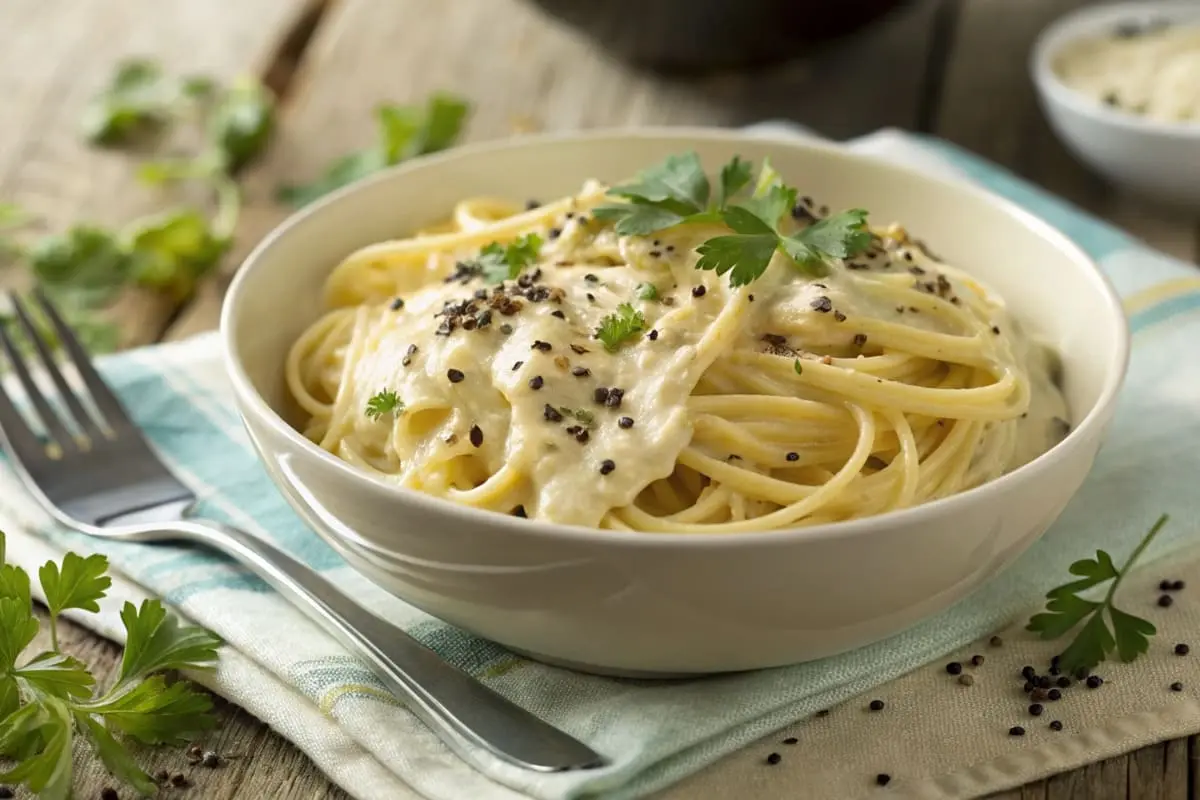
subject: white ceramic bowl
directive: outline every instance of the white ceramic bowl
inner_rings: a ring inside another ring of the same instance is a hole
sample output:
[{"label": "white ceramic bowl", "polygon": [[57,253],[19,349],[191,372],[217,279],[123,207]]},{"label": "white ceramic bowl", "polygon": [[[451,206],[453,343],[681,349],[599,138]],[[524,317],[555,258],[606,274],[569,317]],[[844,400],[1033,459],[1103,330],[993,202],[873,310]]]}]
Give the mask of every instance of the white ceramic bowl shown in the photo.
[{"label": "white ceramic bowl", "polygon": [[1084,8],[1062,17],[1044,31],[1033,48],[1031,70],[1044,112],[1057,135],[1080,160],[1111,181],[1147,197],[1173,205],[1200,209],[1200,121],[1174,124],[1147,119],[1105,105],[1066,86],[1054,71],[1055,59],[1065,46],[1075,41],[1102,36],[1125,24],[1143,24],[1153,20],[1200,25],[1200,3],[1195,0],[1174,0],[1170,2],[1130,2]]},{"label": "white ceramic bowl", "polygon": [[[414,161],[336,193],[292,217],[264,241],[243,265],[226,298],[221,327],[240,411],[266,466],[291,504],[346,560],[370,580],[437,617],[540,659],[600,672],[649,675],[719,672],[781,665],[827,656],[882,639],[954,603],[1010,563],[1048,528],[1083,481],[1099,445],[1126,367],[1128,335],[1119,301],[1087,255],[1046,224],[992,195],[817,144],[753,139],[731,131],[674,129],[547,136],[461,149]],[[766,156],[805,192],[835,207],[866,206],[878,222],[900,220],[944,257],[968,267],[1000,291],[1035,334],[1057,347],[1065,359],[1065,390],[1076,426],[1050,453],[988,485],[933,503],[869,519],[788,531],[724,536],[614,532],[546,524],[467,508],[375,481],[306,440],[284,421],[283,359],[294,339],[320,311],[323,281],[335,263],[356,248],[427,225],[469,194],[549,198],[574,193],[587,177],[617,181],[667,155],[694,148],[710,167],[739,154],[759,161]]]}]

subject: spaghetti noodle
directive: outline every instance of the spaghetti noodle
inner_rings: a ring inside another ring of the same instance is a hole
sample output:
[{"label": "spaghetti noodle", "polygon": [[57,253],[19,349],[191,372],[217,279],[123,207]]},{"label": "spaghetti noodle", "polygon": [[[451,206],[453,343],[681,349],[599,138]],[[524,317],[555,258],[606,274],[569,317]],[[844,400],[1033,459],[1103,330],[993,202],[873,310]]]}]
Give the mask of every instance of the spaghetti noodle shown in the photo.
[{"label": "spaghetti noodle", "polygon": [[[698,244],[727,230],[719,223],[680,225],[645,236],[622,236],[589,212],[605,197],[605,187],[591,182],[577,195],[529,209],[490,197],[462,200],[446,223],[412,237],[364,247],[337,266],[325,287],[328,311],[297,340],[285,365],[288,387],[304,416],[302,431],[315,443],[380,479],[475,507],[562,523],[652,532],[732,533],[796,527],[867,516],[944,497],[992,479],[1043,452],[1065,433],[1066,404],[1054,383],[1055,356],[1024,336],[999,299],[966,273],[935,258],[897,226],[872,230],[871,248],[814,279],[801,274],[778,252],[761,278],[737,289],[713,272],[695,269]],[[479,271],[478,252],[492,243],[536,245],[520,274],[497,282]],[[615,348],[596,338],[598,329],[614,319],[628,324]],[[802,203],[787,223],[799,229],[821,215]]]}]

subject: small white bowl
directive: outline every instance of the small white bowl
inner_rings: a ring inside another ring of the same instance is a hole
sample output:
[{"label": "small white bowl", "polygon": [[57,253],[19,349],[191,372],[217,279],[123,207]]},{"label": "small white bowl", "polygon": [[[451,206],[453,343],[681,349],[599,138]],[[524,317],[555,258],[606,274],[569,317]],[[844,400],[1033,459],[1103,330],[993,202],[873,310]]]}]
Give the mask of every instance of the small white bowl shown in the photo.
[{"label": "small white bowl", "polygon": [[[272,477],[296,510],[361,574],[436,617],[541,659],[597,672],[657,675],[717,672],[775,666],[831,655],[885,638],[954,603],[1007,566],[1049,527],[1084,480],[1108,424],[1127,364],[1128,334],[1119,300],[1087,255],[1055,230],[1012,204],[972,187],[937,179],[822,144],[754,138],[727,130],[670,129],[545,136],[459,149],[411,162],[336,193],[291,217],[252,252],[228,292],[220,325],[240,412]],[[374,480],[308,441],[285,421],[284,358],[294,340],[321,311],[322,284],[334,265],[354,249],[428,225],[466,195],[554,198],[576,192],[587,177],[618,181],[671,154],[694,149],[710,167],[738,155],[758,161],[766,157],[804,191],[835,207],[866,207],[880,223],[899,220],[951,262],[965,266],[1001,293],[1029,330],[1061,352],[1074,430],[1052,451],[992,483],[936,502],[871,518],[802,529],[739,535],[645,534],[554,525],[471,509]]]},{"label": "small white bowl", "polygon": [[1032,51],[1031,70],[1043,109],[1057,135],[1080,160],[1111,181],[1137,193],[1174,206],[1200,208],[1200,120],[1190,123],[1168,123],[1144,118],[1122,110],[1109,107],[1067,86],[1054,70],[1055,59],[1067,45],[1077,41],[1104,36],[1123,24],[1143,24],[1149,21],[1200,24],[1200,3],[1195,0],[1174,0],[1170,2],[1131,2],[1084,8],[1061,17],[1041,34]]}]

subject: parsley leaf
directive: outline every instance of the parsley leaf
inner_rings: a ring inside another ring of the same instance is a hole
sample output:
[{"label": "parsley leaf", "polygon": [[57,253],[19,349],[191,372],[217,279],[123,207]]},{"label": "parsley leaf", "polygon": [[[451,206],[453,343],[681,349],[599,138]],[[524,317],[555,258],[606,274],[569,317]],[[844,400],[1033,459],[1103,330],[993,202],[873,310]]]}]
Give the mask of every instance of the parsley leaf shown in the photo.
[{"label": "parsley leaf", "polygon": [[168,685],[162,675],[155,675],[145,680],[127,685],[118,684],[118,689],[92,702],[76,705],[80,711],[103,719],[107,727],[121,732],[145,744],[171,744],[180,743],[215,726],[215,720],[207,713],[213,708],[210,696],[192,690],[186,682],[176,682]]},{"label": "parsley leaf", "polygon": [[681,224],[686,219],[684,215],[663,207],[638,200],[628,203],[598,206],[592,209],[593,217],[603,221],[615,221],[614,229],[619,235],[626,236],[645,235]]},{"label": "parsley leaf", "polygon": [[61,568],[50,560],[39,569],[39,579],[45,595],[50,616],[50,633],[53,650],[58,650],[57,629],[57,616],[66,609],[80,609],[95,612],[99,611],[98,600],[104,597],[111,584],[111,579],[105,575],[108,565],[107,559],[101,555],[94,555],[84,558],[73,552],[68,552],[64,557]]},{"label": "parsley leaf", "polygon": [[65,699],[72,698],[86,698],[91,696],[94,679],[83,663],[72,657],[53,652],[43,652],[23,666],[13,671],[13,675],[20,678],[40,692]]},{"label": "parsley leaf", "polygon": [[467,268],[480,275],[489,283],[498,284],[506,280],[516,279],[526,267],[536,262],[543,242],[540,236],[531,232],[506,245],[493,242],[481,249],[480,255],[477,259],[464,263]]},{"label": "parsley leaf", "polygon": [[402,413],[404,409],[404,404],[394,390],[386,389],[378,392],[368,400],[365,412],[367,417],[377,420],[387,413]]},{"label": "parsley leaf", "polygon": [[801,360],[797,357],[794,361],[794,370],[797,375],[803,375],[803,366]]},{"label": "parsley leaf", "polygon": [[221,171],[227,174],[236,173],[264,152],[273,131],[275,103],[273,93],[259,81],[243,77],[233,83],[219,98],[208,121],[208,137],[220,164]]},{"label": "parsley leaf", "polygon": [[634,183],[616,187],[610,190],[609,194],[638,199],[652,203],[663,203],[673,210],[687,214],[700,212],[707,206],[710,192],[710,186],[697,153],[693,151],[687,153],[672,155],[660,164],[643,171]]},{"label": "parsley leaf", "polygon": [[154,672],[184,669],[196,669],[209,665],[216,660],[220,639],[202,627],[180,625],[176,617],[168,615],[161,602],[154,599],[146,599],[137,607],[128,601],[124,604],[120,616],[126,630],[126,645],[119,678],[122,682],[142,677]]},{"label": "parsley leaf", "polygon": [[171,118],[173,93],[167,84],[159,67],[153,62],[143,59],[130,59],[119,65],[109,84],[91,100],[84,113],[82,123],[84,134],[88,140],[96,144],[114,146],[126,144],[144,135],[156,132],[167,125]]},{"label": "parsley leaf", "polygon": [[[1044,639],[1057,639],[1083,623],[1075,637],[1059,656],[1059,665],[1067,673],[1083,668],[1092,669],[1115,652],[1120,660],[1127,662],[1148,651],[1150,637],[1157,633],[1154,624],[1116,608],[1113,600],[1120,583],[1152,540],[1170,518],[1164,513],[1145,535],[1121,568],[1117,568],[1106,551],[1098,551],[1094,559],[1083,559],[1070,565],[1069,573],[1080,578],[1048,591],[1046,609],[1030,618],[1027,628]],[[1077,594],[1109,582],[1107,594],[1099,602],[1082,598]]]},{"label": "parsley leaf", "polygon": [[65,702],[57,698],[47,697],[35,705],[25,706],[35,710],[20,720],[25,743],[22,753],[25,757],[9,771],[0,773],[0,783],[23,783],[42,800],[68,800],[71,795],[73,775],[72,750],[72,728],[70,712]]},{"label": "parsley leaf", "polygon": [[80,609],[95,612],[99,611],[98,600],[103,598],[111,584],[111,579],[105,574],[109,563],[104,555],[94,554],[84,558],[73,552],[68,552],[63,559],[61,567],[50,560],[39,569],[39,579],[44,592],[50,614],[56,615],[67,609]]},{"label": "parsley leaf", "polygon": [[344,156],[334,162],[321,177],[307,184],[280,186],[277,192],[277,198],[298,208],[330,192],[404,160],[449,148],[456,143],[470,110],[469,104],[463,99],[448,93],[436,93],[421,107],[387,104],[376,108],[377,132],[378,140],[372,148]]},{"label": "parsley leaf", "polygon": [[852,209],[821,220],[791,236],[783,239],[782,246],[797,265],[810,271],[819,268],[831,259],[851,257],[867,249],[870,245],[871,236],[866,226],[867,211],[860,209]]},{"label": "parsley leaf", "polygon": [[778,227],[795,205],[798,191],[786,185],[768,159],[764,161],[751,196],[739,202],[734,199],[751,181],[752,165],[736,156],[722,167],[715,195],[710,203],[711,188],[695,152],[668,157],[663,163],[644,171],[633,183],[611,189],[608,193],[625,201],[593,208],[595,218],[613,222],[616,233],[625,236],[646,235],[675,225],[722,222],[736,235],[711,237],[696,248],[701,257],[696,267],[729,275],[732,287],[747,285],[765,272],[776,249],[787,255],[800,270],[814,276],[823,274],[830,261],[855,255],[870,245],[870,234],[866,227],[866,211],[855,209],[824,219],[794,234],[785,236]]},{"label": "parsley leaf", "polygon": [[[0,757],[15,763],[0,775],[0,783],[21,783],[44,800],[68,800],[72,787],[72,735],[77,728],[89,739],[109,770],[144,794],[154,793],[154,783],[137,764],[115,733],[147,744],[176,743],[213,727],[210,696],[193,690],[185,680],[167,684],[162,671],[205,668],[217,658],[218,638],[201,628],[182,625],[156,600],[145,601],[139,609],[127,602],[121,614],[126,630],[126,647],[118,680],[110,690],[97,698],[93,693],[95,680],[84,663],[53,648],[17,666],[22,654],[37,634],[38,624],[32,613],[28,576],[20,568],[3,563],[5,540],[0,532]],[[101,556],[84,557],[68,552],[60,564],[48,563],[38,572],[52,617],[67,608],[98,611],[97,602],[109,587],[110,580],[104,573],[108,562]]]},{"label": "parsley leaf", "polygon": [[765,234],[749,234],[722,236],[709,239],[695,249],[700,256],[696,265],[697,269],[712,270],[719,275],[730,274],[730,286],[737,287],[747,285],[761,276],[765,271],[779,244],[779,239],[773,231]]},{"label": "parsley leaf", "polygon": [[722,208],[751,181],[753,168],[751,162],[743,161],[736,155],[722,167],[716,200],[716,208]]},{"label": "parsley leaf", "polygon": [[150,797],[155,795],[159,787],[148,774],[137,765],[129,752],[100,721],[87,714],[76,714],[76,720],[104,764],[112,775],[128,783],[145,796]]},{"label": "parsley leaf", "polygon": [[659,300],[659,293],[655,284],[648,282],[642,282],[637,285],[636,290],[636,296],[638,299],[652,302]]},{"label": "parsley leaf", "polygon": [[643,314],[628,303],[622,303],[617,308],[616,312],[603,318],[594,335],[596,339],[600,340],[609,352],[616,352],[622,344],[634,338],[647,327]]}]

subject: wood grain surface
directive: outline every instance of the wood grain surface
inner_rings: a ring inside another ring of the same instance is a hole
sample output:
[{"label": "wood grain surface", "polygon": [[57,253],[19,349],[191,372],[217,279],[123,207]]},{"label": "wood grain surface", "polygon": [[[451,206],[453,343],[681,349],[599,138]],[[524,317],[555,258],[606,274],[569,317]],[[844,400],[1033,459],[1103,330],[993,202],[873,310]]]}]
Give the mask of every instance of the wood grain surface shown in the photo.
[{"label": "wood grain surface", "polygon": [[[837,139],[892,125],[934,133],[990,158],[1182,258],[1200,261],[1200,226],[1196,218],[1156,208],[1112,190],[1075,163],[1053,137],[1038,110],[1025,65],[1034,36],[1055,17],[1089,0],[920,0],[841,46],[804,53],[785,65],[738,74],[661,78],[623,64],[518,0],[109,0],[3,0],[0,4],[0,97],[5,97],[6,132],[0,139],[0,201],[16,201],[36,212],[51,230],[85,218],[116,224],[163,202],[134,185],[127,157],[89,149],[79,140],[77,122],[82,105],[122,56],[151,55],[172,71],[202,71],[225,77],[245,70],[265,77],[283,96],[279,134],[268,156],[246,177],[247,201],[235,254],[183,309],[141,292],[124,298],[120,315],[124,343],[178,338],[215,327],[222,293],[240,255],[287,213],[272,200],[276,185],[315,176],[333,158],[366,144],[372,135],[371,109],[381,101],[417,102],[436,89],[458,92],[476,104],[466,138],[474,142],[523,132],[657,124],[744,124],[765,119],[791,119]],[[221,703],[221,728],[204,746],[245,757],[213,770],[188,766],[178,750],[147,751],[144,764],[186,774],[192,786],[169,795],[180,798],[346,798],[291,745],[236,707]],[[997,796],[1006,800],[1171,800],[1195,797],[1194,739],[1166,742]],[[110,673],[119,661],[120,648],[68,623],[63,634],[67,649]],[[96,798],[109,781],[101,766],[82,750],[77,756],[79,798]]]}]

